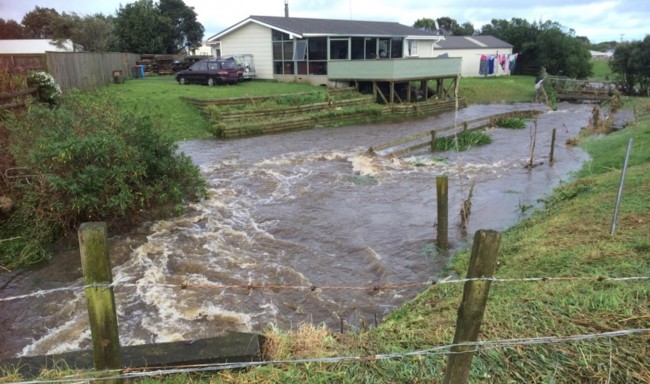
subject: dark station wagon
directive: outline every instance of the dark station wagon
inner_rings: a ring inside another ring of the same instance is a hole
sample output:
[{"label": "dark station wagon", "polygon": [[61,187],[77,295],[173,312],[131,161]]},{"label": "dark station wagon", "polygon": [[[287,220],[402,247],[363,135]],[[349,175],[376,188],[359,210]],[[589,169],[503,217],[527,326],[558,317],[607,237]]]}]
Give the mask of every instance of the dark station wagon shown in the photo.
[{"label": "dark station wagon", "polygon": [[211,86],[219,84],[235,84],[243,80],[243,71],[241,67],[235,60],[228,59],[226,60],[202,60],[192,64],[189,69],[180,71],[176,73],[176,80],[182,85],[193,83],[204,84]]}]

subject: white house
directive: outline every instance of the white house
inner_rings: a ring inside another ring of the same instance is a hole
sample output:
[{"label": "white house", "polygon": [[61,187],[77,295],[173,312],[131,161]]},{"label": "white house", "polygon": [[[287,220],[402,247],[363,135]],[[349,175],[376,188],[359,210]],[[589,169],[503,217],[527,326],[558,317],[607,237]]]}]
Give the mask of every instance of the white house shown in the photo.
[{"label": "white house", "polygon": [[435,53],[435,44],[445,39],[441,35],[392,22],[318,19],[264,16],[252,16],[209,38],[207,44],[213,46],[213,55],[225,57],[252,53],[257,79],[274,79],[284,81],[306,81],[316,84],[328,84],[328,68],[332,62],[417,58],[432,58]]},{"label": "white house", "polygon": [[[510,75],[512,62],[516,62],[517,55],[513,54],[512,45],[506,42],[492,36],[446,36],[445,39],[436,43],[434,48],[436,57],[442,56],[446,55],[450,57],[462,57],[462,76],[465,77]],[[487,73],[481,72],[482,64],[487,65]],[[492,72],[490,72],[490,64],[492,64]]]}]

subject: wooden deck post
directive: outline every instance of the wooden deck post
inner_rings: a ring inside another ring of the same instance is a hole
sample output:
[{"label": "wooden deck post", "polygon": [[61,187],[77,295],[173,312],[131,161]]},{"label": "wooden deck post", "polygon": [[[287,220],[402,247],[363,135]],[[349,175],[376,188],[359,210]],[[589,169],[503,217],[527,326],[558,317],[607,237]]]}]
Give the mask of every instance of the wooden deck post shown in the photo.
[{"label": "wooden deck post", "polygon": [[96,370],[121,369],[121,359],[118,328],[113,288],[107,285],[112,284],[112,276],[108,250],[108,241],[106,223],[100,222],[92,222],[90,223],[82,223],[78,231],[81,259],[85,285],[99,285],[94,287],[89,287],[85,289],[93,346],[94,366]]},{"label": "wooden deck post", "polygon": [[[465,282],[462,301],[459,308],[453,344],[446,369],[443,384],[456,384],[467,383],[474,353],[476,349],[474,346],[459,346],[459,344],[477,341],[490,287],[491,281],[480,280],[482,281],[469,281]],[[490,230],[479,230],[475,234],[467,275],[467,279],[482,278],[489,278],[493,276],[496,265],[496,260],[500,244],[500,233]]]}]

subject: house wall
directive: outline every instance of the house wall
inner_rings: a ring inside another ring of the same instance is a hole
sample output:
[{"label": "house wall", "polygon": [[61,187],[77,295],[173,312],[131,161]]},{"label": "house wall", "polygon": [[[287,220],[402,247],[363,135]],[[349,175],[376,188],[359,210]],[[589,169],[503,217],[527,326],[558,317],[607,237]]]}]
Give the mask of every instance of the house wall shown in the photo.
[{"label": "house wall", "polygon": [[272,39],[270,29],[259,25],[255,23],[250,23],[237,30],[221,38],[221,55],[224,56],[240,54],[253,54],[253,62],[257,79],[274,79],[273,72]]},{"label": "house wall", "polygon": [[[486,55],[507,54],[512,54],[512,48],[490,49],[480,48],[482,49],[455,49],[451,50],[447,49],[436,49],[433,53],[433,57],[437,57],[446,53],[451,57],[458,57],[462,58],[461,76],[466,77],[480,77],[479,70],[481,55],[485,54]],[[497,66],[498,69],[494,75],[499,76],[508,74],[503,71],[500,66]]]},{"label": "house wall", "polygon": [[418,48],[417,57],[422,58],[429,58],[434,57],[433,54],[433,49],[434,41],[428,40],[417,40],[417,46]]}]

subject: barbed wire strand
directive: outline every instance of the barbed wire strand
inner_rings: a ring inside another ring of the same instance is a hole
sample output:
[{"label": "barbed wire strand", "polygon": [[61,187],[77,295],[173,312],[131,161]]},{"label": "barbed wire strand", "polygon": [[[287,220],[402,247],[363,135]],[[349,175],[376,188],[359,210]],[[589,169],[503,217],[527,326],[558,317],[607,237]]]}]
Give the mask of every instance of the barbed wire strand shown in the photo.
[{"label": "barbed wire strand", "polygon": [[[130,368],[122,370],[110,370],[95,372],[87,372],[86,376],[47,380],[38,380],[14,382],[9,384],[31,384],[84,382],[88,380],[97,381],[121,379],[129,379],[187,373],[209,372],[277,365],[295,365],[313,363],[371,362],[390,359],[396,359],[418,357],[429,355],[446,355],[479,351],[516,346],[526,346],[548,344],[554,344],[602,339],[609,339],[611,344],[611,338],[646,334],[650,332],[650,328],[642,328],[613,331],[601,333],[584,334],[567,336],[552,336],[490,340],[452,344],[445,345],[427,349],[400,353],[391,353],[360,356],[344,356],[317,358],[309,358],[290,360],[277,360],[227,363],[200,364],[161,368],[161,367]],[[451,351],[455,348],[468,348],[462,351]]]},{"label": "barbed wire strand", "polygon": [[473,281],[489,281],[497,283],[532,282],[584,281],[604,282],[645,281],[650,281],[650,276],[612,277],[599,276],[595,277],[578,277],[538,277],[516,278],[500,278],[490,277],[455,279],[445,278],[445,279],[416,282],[404,284],[373,285],[355,286],[332,286],[298,285],[250,284],[241,284],[229,285],[214,283],[202,283],[198,284],[184,282],[180,284],[160,283],[126,283],[118,281],[111,283],[98,283],[41,290],[32,293],[0,298],[0,302],[4,302],[35,297],[41,297],[55,293],[68,291],[79,292],[91,288],[110,288],[129,287],[133,288],[146,287],[157,287],[179,289],[218,289],[225,290],[229,289],[246,290],[305,290],[314,291],[335,290],[386,291],[408,289],[425,286],[449,284],[462,284]]}]

